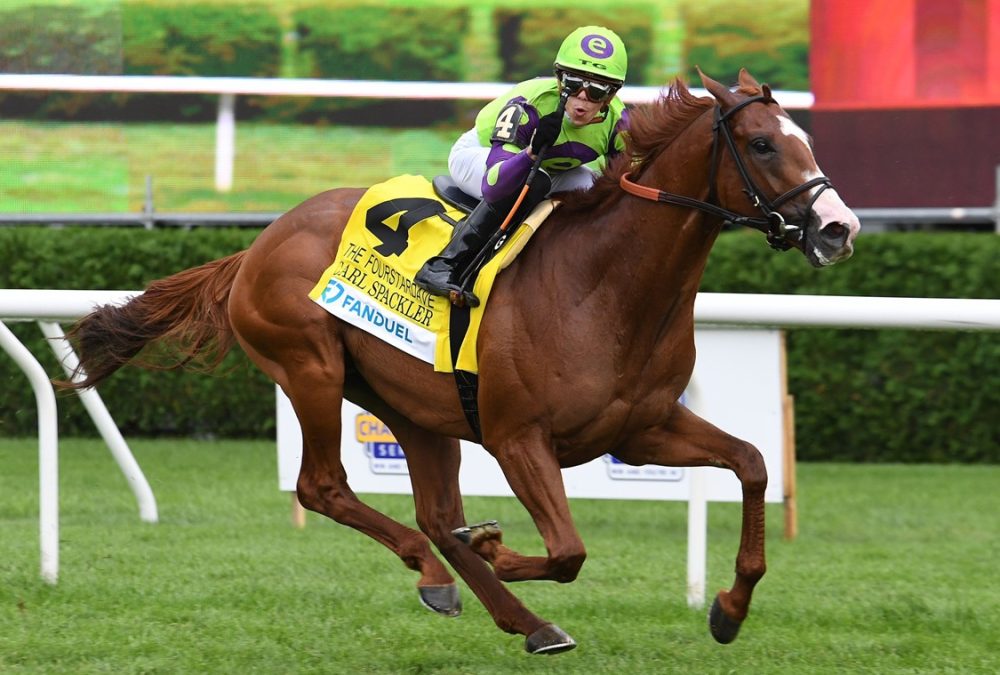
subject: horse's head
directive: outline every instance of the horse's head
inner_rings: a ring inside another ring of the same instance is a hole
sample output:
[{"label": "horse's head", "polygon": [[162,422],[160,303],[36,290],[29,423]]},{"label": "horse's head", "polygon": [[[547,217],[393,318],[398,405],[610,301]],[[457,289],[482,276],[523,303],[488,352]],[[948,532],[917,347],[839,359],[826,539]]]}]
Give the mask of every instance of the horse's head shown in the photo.
[{"label": "horse's head", "polygon": [[829,265],[848,259],[853,252],[853,242],[860,229],[859,219],[845,204],[819,169],[813,153],[811,139],[772,98],[768,85],[760,85],[745,69],[740,71],[738,90],[734,92],[699,71],[704,86],[717,100],[715,145],[719,154],[715,186],[717,203],[723,208],[751,218],[751,224],[767,232],[770,243],[777,248],[799,248],[815,267]]}]

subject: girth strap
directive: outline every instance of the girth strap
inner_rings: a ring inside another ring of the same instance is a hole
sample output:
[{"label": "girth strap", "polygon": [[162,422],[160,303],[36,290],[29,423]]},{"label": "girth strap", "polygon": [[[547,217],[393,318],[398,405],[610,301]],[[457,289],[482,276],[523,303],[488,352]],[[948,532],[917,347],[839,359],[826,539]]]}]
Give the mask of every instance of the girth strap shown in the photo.
[{"label": "girth strap", "polygon": [[470,315],[471,309],[467,304],[461,307],[452,305],[450,312],[450,348],[454,370],[453,371],[463,412],[478,441],[482,440],[480,420],[478,406],[478,375],[469,371],[459,370],[457,366],[459,351],[470,324]]}]

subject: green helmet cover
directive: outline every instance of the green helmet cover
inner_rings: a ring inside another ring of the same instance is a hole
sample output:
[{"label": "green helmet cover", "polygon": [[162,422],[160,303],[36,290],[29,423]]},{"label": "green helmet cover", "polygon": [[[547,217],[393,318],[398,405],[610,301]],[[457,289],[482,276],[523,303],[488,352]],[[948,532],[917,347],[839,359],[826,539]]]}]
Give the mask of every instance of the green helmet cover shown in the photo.
[{"label": "green helmet cover", "polygon": [[624,83],[627,70],[627,54],[623,41],[614,31],[602,26],[585,26],[576,29],[565,38],[558,52],[554,65],[556,69],[563,69],[589,74],[620,84]]}]

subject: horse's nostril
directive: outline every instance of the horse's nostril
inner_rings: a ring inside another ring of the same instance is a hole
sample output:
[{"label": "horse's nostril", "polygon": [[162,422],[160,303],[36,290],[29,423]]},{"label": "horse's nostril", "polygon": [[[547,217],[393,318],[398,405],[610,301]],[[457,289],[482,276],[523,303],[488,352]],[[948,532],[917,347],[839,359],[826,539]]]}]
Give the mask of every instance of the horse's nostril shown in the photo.
[{"label": "horse's nostril", "polygon": [[821,231],[824,238],[834,241],[841,241],[846,240],[847,235],[849,232],[849,228],[846,224],[839,222],[832,222],[824,226]]}]

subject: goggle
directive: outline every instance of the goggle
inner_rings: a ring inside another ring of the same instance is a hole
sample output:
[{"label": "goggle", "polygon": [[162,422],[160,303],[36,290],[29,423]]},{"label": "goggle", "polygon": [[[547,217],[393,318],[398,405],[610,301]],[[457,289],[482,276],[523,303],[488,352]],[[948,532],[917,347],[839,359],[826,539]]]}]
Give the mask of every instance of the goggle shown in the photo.
[{"label": "goggle", "polygon": [[574,75],[567,73],[561,73],[561,84],[565,91],[571,96],[576,96],[582,89],[589,101],[597,103],[604,102],[612,98],[619,87],[613,84],[590,80]]}]

